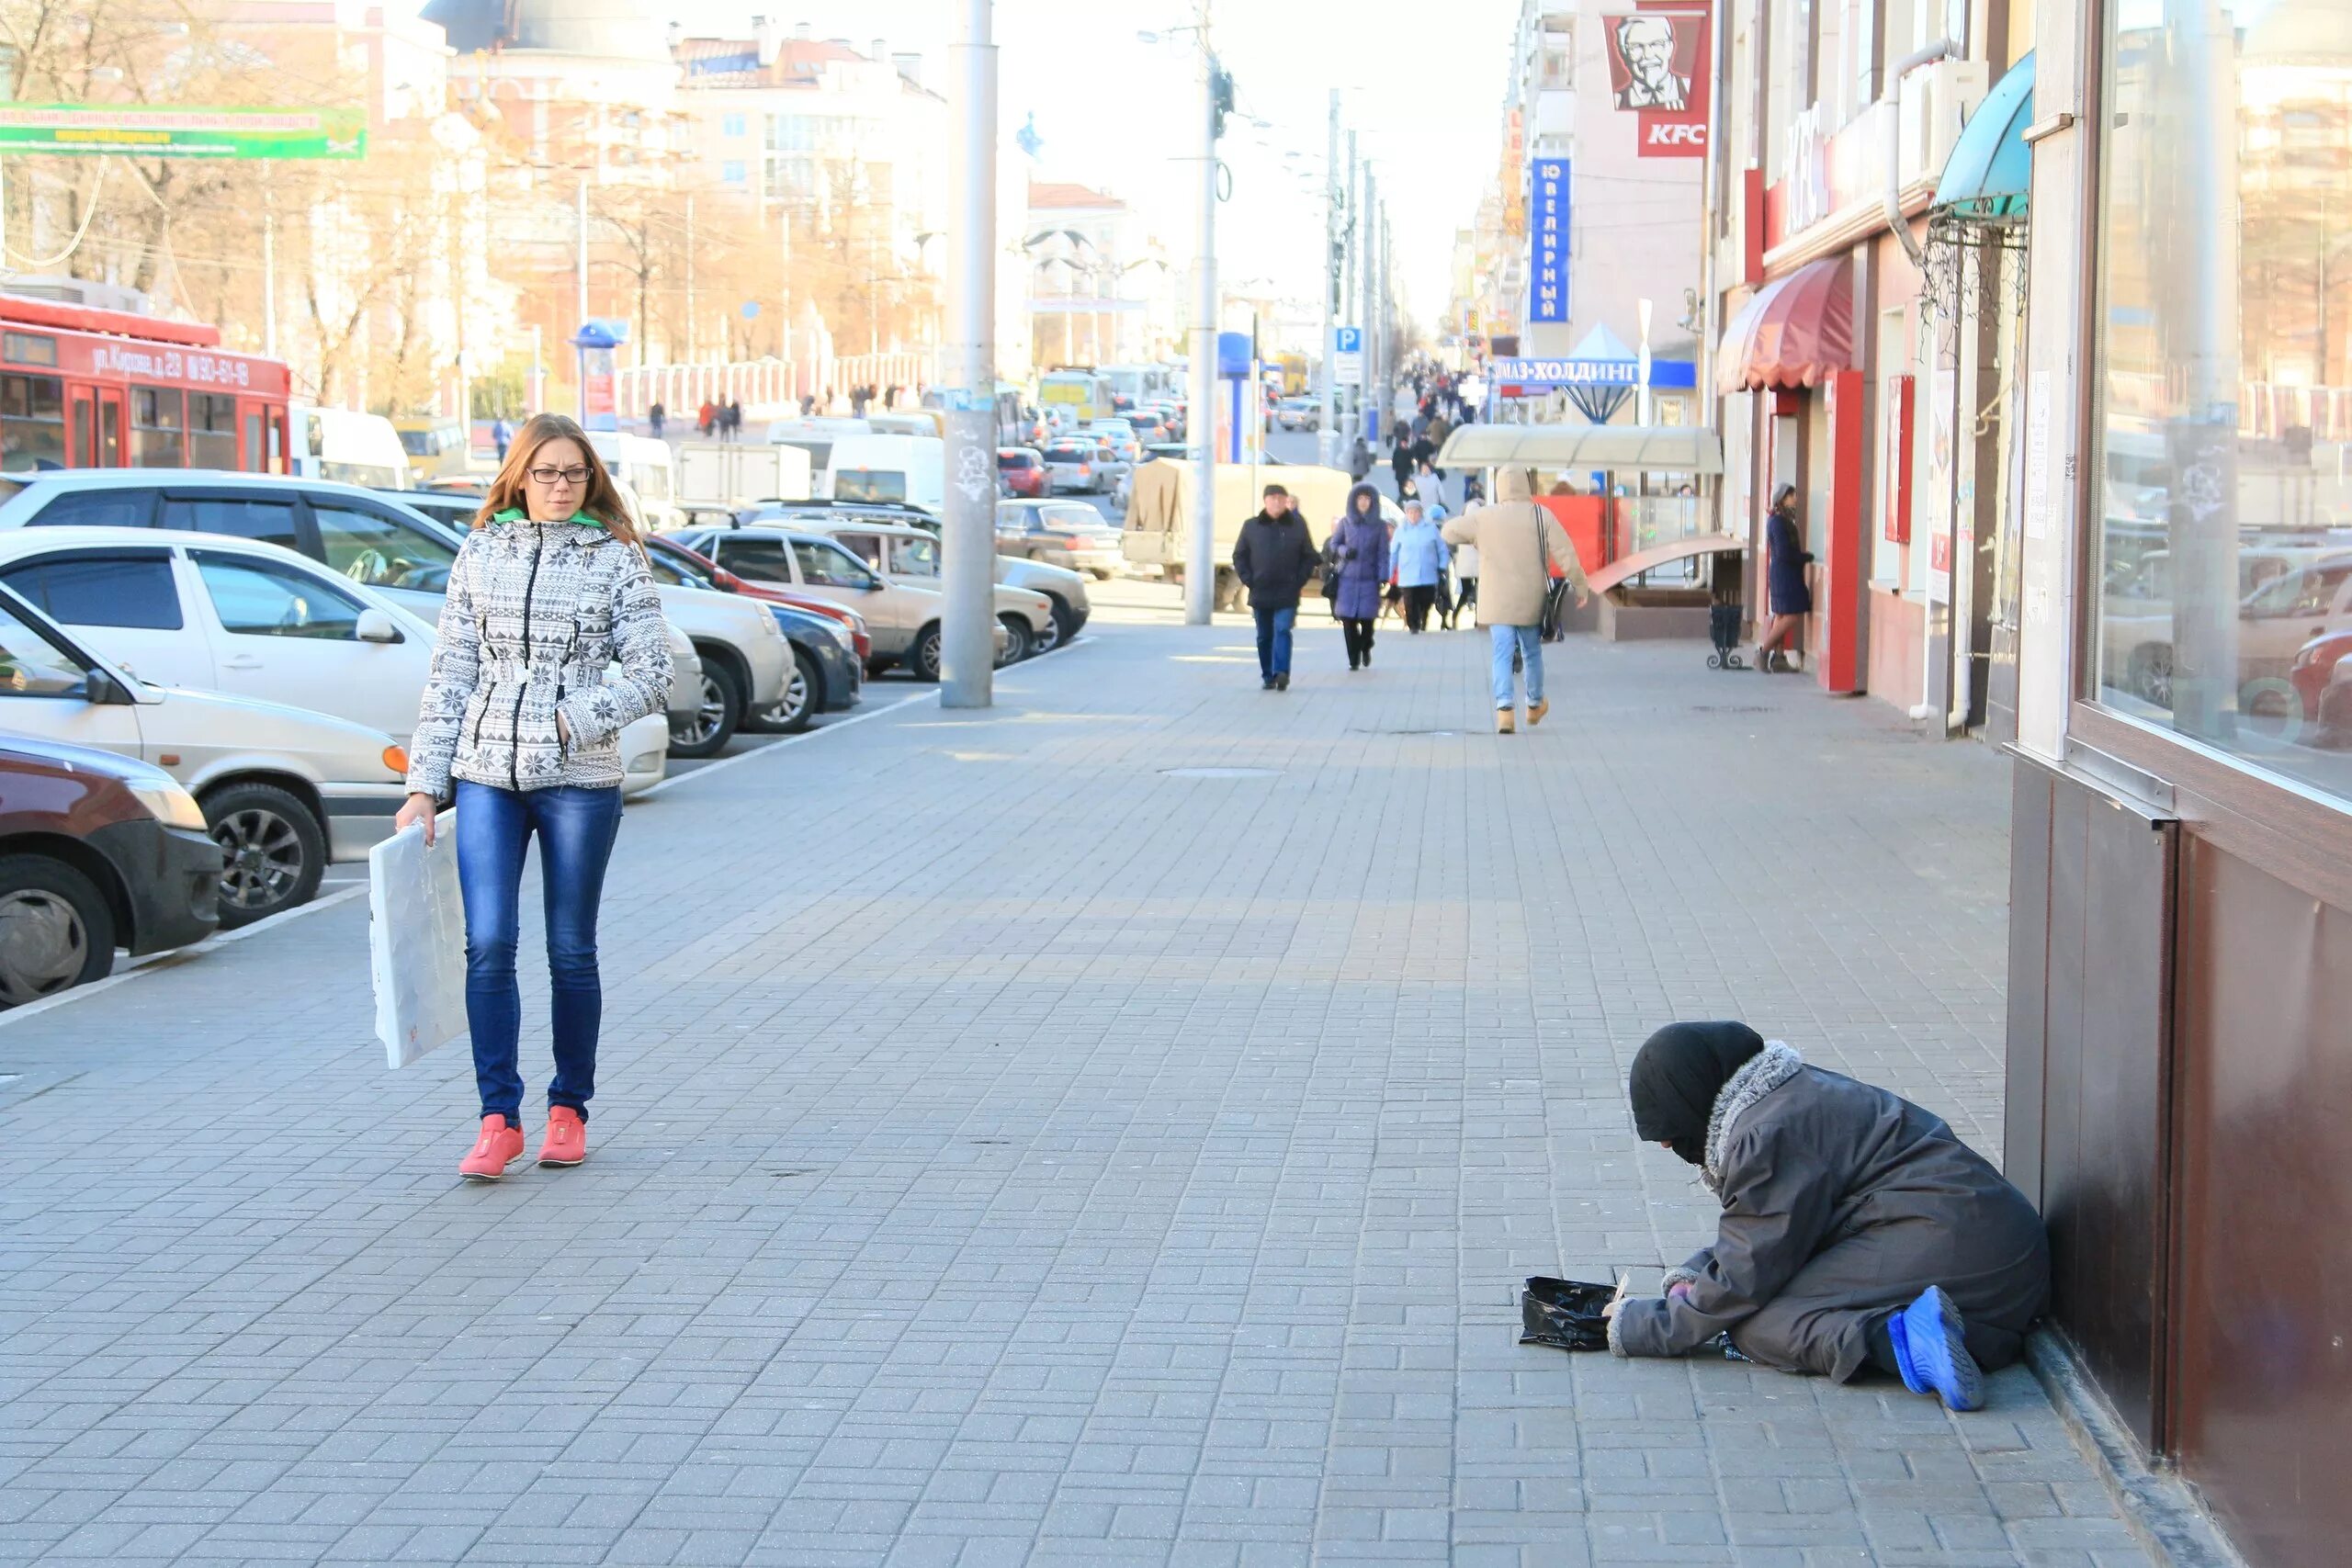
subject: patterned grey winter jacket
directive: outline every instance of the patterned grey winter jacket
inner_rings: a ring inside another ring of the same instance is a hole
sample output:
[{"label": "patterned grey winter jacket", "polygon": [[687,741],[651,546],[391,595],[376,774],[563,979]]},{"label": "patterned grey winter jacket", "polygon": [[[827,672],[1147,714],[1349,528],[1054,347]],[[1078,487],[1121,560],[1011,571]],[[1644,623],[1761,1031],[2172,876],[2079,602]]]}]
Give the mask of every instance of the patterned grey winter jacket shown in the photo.
[{"label": "patterned grey winter jacket", "polygon": [[[469,533],[451,569],[437,640],[412,745],[408,789],[447,800],[458,779],[518,791],[562,785],[616,787],[624,777],[616,738],[627,724],[665,708],[673,660],[660,603],[647,563],[635,548],[595,525],[577,523],[540,524],[505,513]],[[562,713],[569,739],[559,737],[557,713]]]}]

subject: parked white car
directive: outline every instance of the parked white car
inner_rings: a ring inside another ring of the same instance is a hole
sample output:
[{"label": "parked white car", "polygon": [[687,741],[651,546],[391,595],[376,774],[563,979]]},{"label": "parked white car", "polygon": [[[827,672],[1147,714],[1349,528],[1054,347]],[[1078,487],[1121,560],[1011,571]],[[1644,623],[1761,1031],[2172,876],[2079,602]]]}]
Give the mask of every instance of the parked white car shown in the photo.
[{"label": "parked white car", "polygon": [[10,589],[0,591],[0,730],[104,750],[160,766],[197,799],[211,835],[226,853],[219,903],[221,926],[237,927],[306,902],[315,895],[328,863],[359,860],[390,831],[405,793],[406,753],[382,731],[328,716],[258,700],[145,683],[85,646]]},{"label": "parked white car", "polygon": [[[438,621],[450,566],[462,542],[462,529],[419,513],[430,492],[391,498],[351,485],[226,471],[131,468],[40,472],[0,506],[0,530],[96,525],[223,534],[284,546],[433,624]],[[782,701],[791,666],[782,638],[769,638],[752,620],[737,615],[709,622],[718,648],[689,627],[697,657],[720,653],[742,701],[761,705]],[[713,680],[693,680],[688,660],[677,660],[671,702],[672,749],[684,755],[706,755],[722,746],[732,729],[710,739]],[[662,591],[666,617],[681,607],[675,591]],[[774,685],[763,689],[760,679],[772,671]]]},{"label": "parked white car", "polygon": [[[413,732],[435,638],[435,627],[381,594],[277,546],[223,536],[138,529],[67,527],[0,530],[0,579],[87,649],[148,682],[251,697],[334,716],[382,732],[405,748]],[[670,729],[663,715],[639,719],[621,732],[625,795],[650,787],[665,772]]]}]

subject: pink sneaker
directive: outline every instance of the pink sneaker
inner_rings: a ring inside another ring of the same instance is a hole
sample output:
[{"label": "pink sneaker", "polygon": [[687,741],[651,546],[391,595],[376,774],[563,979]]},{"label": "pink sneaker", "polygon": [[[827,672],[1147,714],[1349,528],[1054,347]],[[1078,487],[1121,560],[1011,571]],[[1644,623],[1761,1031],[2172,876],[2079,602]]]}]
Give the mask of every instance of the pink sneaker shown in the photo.
[{"label": "pink sneaker", "polygon": [[537,1156],[537,1163],[544,1167],[571,1167],[580,1165],[586,1158],[585,1124],[580,1113],[571,1108],[559,1105],[550,1108],[546,1135]]},{"label": "pink sneaker", "polygon": [[470,1153],[460,1162],[459,1174],[467,1179],[490,1181],[502,1179],[509,1163],[522,1155],[525,1142],[521,1130],[508,1124],[503,1116],[495,1113],[482,1117],[479,1137]]}]

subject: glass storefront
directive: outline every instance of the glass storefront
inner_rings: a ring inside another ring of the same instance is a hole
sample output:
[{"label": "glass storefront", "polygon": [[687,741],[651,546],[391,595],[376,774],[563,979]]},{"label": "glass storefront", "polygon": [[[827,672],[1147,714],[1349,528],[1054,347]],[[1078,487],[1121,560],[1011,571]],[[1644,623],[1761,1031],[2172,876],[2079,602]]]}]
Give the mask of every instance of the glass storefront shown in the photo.
[{"label": "glass storefront", "polygon": [[2097,528],[2087,695],[2107,707],[2352,803],[2352,7],[2343,0],[2109,0],[2099,252],[2099,414],[2095,432]]}]

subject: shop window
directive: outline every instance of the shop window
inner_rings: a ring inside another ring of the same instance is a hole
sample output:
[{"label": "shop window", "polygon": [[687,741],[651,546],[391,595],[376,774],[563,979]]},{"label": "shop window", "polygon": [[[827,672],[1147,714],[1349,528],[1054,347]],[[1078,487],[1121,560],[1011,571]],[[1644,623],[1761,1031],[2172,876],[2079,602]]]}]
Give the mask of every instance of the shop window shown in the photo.
[{"label": "shop window", "polygon": [[[2109,84],[2098,248],[2103,376],[2090,455],[2096,633],[2085,651],[2085,695],[2115,712],[2352,802],[2352,486],[2344,461],[2352,446],[2352,267],[2326,258],[2342,251],[2342,214],[2352,209],[2352,161],[2304,159],[2313,133],[2338,150],[2352,142],[2352,103],[2319,35],[2293,24],[2291,7],[2219,0],[2187,22],[2146,7],[2108,6]],[[2029,482],[2028,513],[2055,504],[2036,487],[2064,482],[2055,473]]]}]

